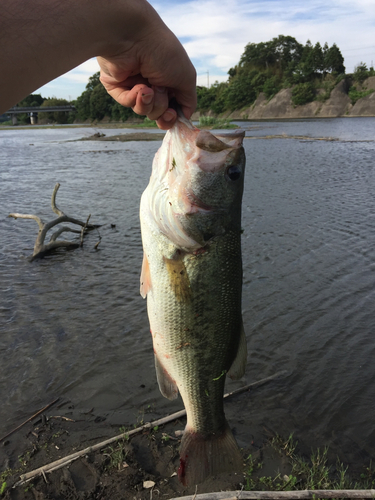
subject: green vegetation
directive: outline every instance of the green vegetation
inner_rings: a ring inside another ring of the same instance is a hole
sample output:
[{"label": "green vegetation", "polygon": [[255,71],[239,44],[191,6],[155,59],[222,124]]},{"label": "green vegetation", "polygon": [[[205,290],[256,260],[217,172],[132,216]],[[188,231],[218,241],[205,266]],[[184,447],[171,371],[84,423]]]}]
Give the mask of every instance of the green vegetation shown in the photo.
[{"label": "green vegetation", "polygon": [[[59,112],[48,112],[38,116],[48,120],[48,122],[63,124],[72,123],[73,121],[73,117],[70,113],[58,111]],[[61,106],[65,106],[70,104],[68,100],[63,99],[53,98],[46,98],[40,106],[42,107]]]},{"label": "green vegetation", "polygon": [[103,454],[106,458],[105,469],[109,470],[112,469],[120,470],[124,467],[125,461],[129,453],[129,440],[128,429],[122,425],[119,430],[124,436],[116,442],[116,445],[110,446],[104,450]]},{"label": "green vegetation", "polygon": [[129,452],[129,450],[125,443],[126,442],[118,442],[117,447],[109,447],[102,453],[107,459],[105,468],[108,470],[113,469],[120,470],[124,467],[124,463],[126,463],[126,459]]},{"label": "green vegetation", "polygon": [[1,496],[5,493],[7,486],[7,478],[11,476],[13,472],[11,469],[7,469],[0,474],[0,496]]},{"label": "green vegetation", "polygon": [[[367,66],[365,63],[361,62],[356,68],[353,74],[353,79],[356,84],[351,86],[349,90],[348,94],[351,100],[352,104],[354,104],[360,99],[367,96],[375,91],[372,89],[367,90],[363,85],[364,82],[368,77],[375,76],[375,71],[373,67],[367,70]],[[359,89],[357,88],[358,84],[361,88]]]},{"label": "green vegetation", "polygon": [[231,128],[236,128],[236,125],[232,124],[231,124],[229,120],[221,119],[216,118],[211,116],[200,116],[199,121],[199,127],[202,128],[226,129]]},{"label": "green vegetation", "polygon": [[277,453],[288,470],[288,474],[278,472],[273,476],[261,475],[264,464],[261,458],[250,455],[247,459],[248,469],[246,475],[245,490],[275,490],[279,491],[329,489],[364,489],[373,488],[375,484],[375,472],[371,462],[360,477],[359,482],[353,482],[348,475],[348,469],[337,459],[335,466],[328,464],[328,448],[318,449],[312,452],[309,458],[302,457],[296,453],[298,443],[294,441],[292,435],[285,441],[279,436],[274,437],[268,445],[269,451]]},{"label": "green vegetation", "polygon": [[90,78],[85,90],[74,103],[76,107],[77,111],[75,118],[81,121],[91,120],[89,121],[101,120],[106,117],[113,121],[125,121],[132,117],[138,116],[129,108],[126,108],[117,103],[107,92],[99,80],[99,71],[92,76]]},{"label": "green vegetation", "polygon": [[354,73],[353,74],[353,79],[357,82],[361,84],[365,81],[364,80],[368,78],[368,77],[375,76],[375,70],[372,66],[370,69],[367,69],[367,65],[365,63],[361,62],[355,69]]},{"label": "green vegetation", "polygon": [[314,86],[310,81],[305,83],[300,83],[293,87],[292,94],[292,101],[294,105],[302,105],[307,103],[313,101],[315,96],[315,91]]},{"label": "green vegetation", "polygon": [[324,97],[328,98],[331,90],[345,72],[344,59],[336,43],[329,47],[327,43],[322,47],[318,41],[314,47],[309,40],[306,45],[302,45],[293,37],[280,35],[270,41],[256,44],[248,43],[238,65],[228,71],[229,78],[226,83],[216,83],[210,88],[198,88],[198,110],[203,111],[211,110],[217,114],[227,110],[235,110],[252,105],[262,91],[268,100],[283,88],[293,88],[293,104],[300,105],[311,101],[318,97],[317,89],[324,88]]},{"label": "green vegetation", "polygon": [[351,86],[348,93],[349,96],[353,105],[360,99],[367,96],[374,92],[374,89],[358,91],[356,86]]}]

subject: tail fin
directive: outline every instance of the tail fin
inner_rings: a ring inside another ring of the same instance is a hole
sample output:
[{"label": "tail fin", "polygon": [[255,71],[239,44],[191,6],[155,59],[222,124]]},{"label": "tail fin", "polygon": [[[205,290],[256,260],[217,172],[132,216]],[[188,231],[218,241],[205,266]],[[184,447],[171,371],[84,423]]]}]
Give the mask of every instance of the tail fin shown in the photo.
[{"label": "tail fin", "polygon": [[227,422],[222,433],[217,433],[208,435],[204,435],[185,429],[181,444],[180,457],[180,466],[178,470],[178,475],[181,482],[184,486],[198,484],[202,482],[208,477],[219,473],[240,470],[243,462],[241,454],[237,444]]}]

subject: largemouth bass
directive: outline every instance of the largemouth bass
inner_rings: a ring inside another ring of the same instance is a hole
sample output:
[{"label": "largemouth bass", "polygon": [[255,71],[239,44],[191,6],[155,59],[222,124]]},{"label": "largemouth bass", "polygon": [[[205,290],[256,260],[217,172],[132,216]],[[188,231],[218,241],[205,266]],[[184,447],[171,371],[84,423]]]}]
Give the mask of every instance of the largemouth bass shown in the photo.
[{"label": "largemouth bass", "polygon": [[245,157],[242,145],[244,131],[236,131],[223,135],[199,130],[181,115],[171,130],[167,132],[162,145],[155,156],[149,185],[142,195],[140,213],[144,254],[141,277],[141,295],[147,298],[147,307],[154,349],[156,372],[160,390],[166,398],[175,399],[180,392],[187,412],[187,423],[181,443],[179,477],[183,484],[198,484],[208,476],[241,467],[241,456],[236,442],[226,420],[223,407],[223,394],[226,375],[238,380],[244,374],[247,355],[246,343],[241,314],[242,265],[241,254],[241,209],[245,164]]}]

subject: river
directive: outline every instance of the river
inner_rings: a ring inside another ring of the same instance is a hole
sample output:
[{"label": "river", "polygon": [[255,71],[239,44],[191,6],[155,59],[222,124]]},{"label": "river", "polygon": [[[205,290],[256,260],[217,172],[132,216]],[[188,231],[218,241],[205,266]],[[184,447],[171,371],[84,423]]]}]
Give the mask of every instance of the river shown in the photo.
[{"label": "river", "polygon": [[[241,381],[227,383],[228,391],[285,370],[283,377],[226,403],[226,414],[241,447],[247,445],[257,430],[265,427],[286,437],[293,432],[306,448],[328,445],[348,462],[365,461],[375,454],[374,406],[375,402],[375,337],[375,118],[340,118],[316,120],[245,122],[247,165],[243,206],[243,258],[244,262],[243,313],[249,353],[246,375]],[[170,402],[160,395],[156,381],[145,301],[139,296],[139,274],[143,257],[138,216],[140,196],[147,185],[153,157],[161,142],[73,142],[98,130],[108,135],[128,132],[124,130],[79,128],[29,129],[0,130],[0,395],[0,437],[56,397],[68,399],[84,413],[94,407],[108,419],[120,415],[124,425],[133,425],[141,408],[152,408],[152,415],[162,416],[182,408],[181,400]],[[95,249],[99,237],[96,231],[86,236],[83,248],[63,252],[29,263],[38,228],[35,221],[6,218],[9,212],[33,213],[48,221],[54,217],[49,202],[55,182],[61,182],[56,204],[67,214],[85,220],[90,213],[92,222],[100,225],[101,244]],[[315,140],[286,138],[292,135],[339,140]],[[261,137],[284,135],[284,138],[265,139]]]}]

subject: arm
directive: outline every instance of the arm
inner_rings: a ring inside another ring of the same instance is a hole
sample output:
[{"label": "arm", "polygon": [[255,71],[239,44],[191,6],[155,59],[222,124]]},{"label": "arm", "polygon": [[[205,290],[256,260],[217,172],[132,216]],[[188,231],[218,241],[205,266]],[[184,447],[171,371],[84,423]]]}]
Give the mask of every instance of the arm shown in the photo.
[{"label": "arm", "polygon": [[147,115],[150,119],[157,119],[160,128],[170,128],[176,119],[176,112],[168,107],[170,97],[175,96],[187,117],[191,116],[196,106],[195,71],[181,44],[146,0],[0,0],[0,66],[2,74],[0,80],[0,113],[4,112],[21,99],[39,87],[75,67],[90,58],[96,56],[101,67],[101,81],[112,96],[122,105],[132,107],[136,113]]}]

